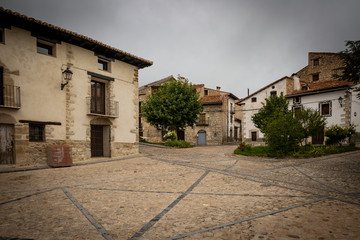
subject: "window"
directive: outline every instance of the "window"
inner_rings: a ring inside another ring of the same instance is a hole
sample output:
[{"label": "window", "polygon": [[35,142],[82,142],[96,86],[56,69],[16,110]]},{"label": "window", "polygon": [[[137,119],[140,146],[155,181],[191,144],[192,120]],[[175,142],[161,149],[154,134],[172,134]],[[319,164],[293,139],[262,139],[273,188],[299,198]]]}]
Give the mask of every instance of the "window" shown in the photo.
[{"label": "window", "polygon": [[55,56],[55,50],[54,52],[55,45],[51,43],[41,40],[37,40],[37,52],[40,53],[47,55]]},{"label": "window", "polygon": [[91,113],[100,114],[105,114],[105,83],[101,82],[93,81],[91,81]]},{"label": "window", "polygon": [[0,43],[4,43],[5,42],[4,35],[4,29],[2,28],[0,28]]},{"label": "window", "polygon": [[252,97],[254,98],[251,98],[251,102],[257,102],[257,98],[256,97]]},{"label": "window", "polygon": [[101,59],[99,57],[98,62],[98,69],[106,71],[110,71],[110,62],[106,61],[107,60]]},{"label": "window", "polygon": [[258,132],[255,131],[251,132],[251,137],[252,141],[256,141],[257,139],[257,133]]},{"label": "window", "polygon": [[307,85],[303,85],[301,88],[301,90],[306,91],[308,90],[308,86]]},{"label": "window", "polygon": [[300,104],[301,102],[301,97],[299,96],[297,96],[293,98],[293,103],[296,104]]},{"label": "window", "polygon": [[45,141],[45,135],[44,137],[45,129],[45,125],[43,124],[31,124],[30,122],[29,127],[29,141],[37,141],[42,142],[40,141]]},{"label": "window", "polygon": [[271,91],[270,94],[270,96],[277,96],[277,91]]},{"label": "window", "polygon": [[319,66],[319,58],[315,58],[317,59],[313,59],[313,66]]},{"label": "window", "polygon": [[204,90],[204,95],[208,95],[208,90]]},{"label": "window", "polygon": [[297,117],[302,108],[302,106],[293,106],[292,110],[293,108],[293,113],[295,117]]},{"label": "window", "polygon": [[318,81],[319,79],[319,73],[315,73],[317,74],[313,74],[312,77],[312,81]]},{"label": "window", "polygon": [[325,102],[323,102],[319,103],[320,114],[323,116],[331,116],[331,102],[329,101]]}]

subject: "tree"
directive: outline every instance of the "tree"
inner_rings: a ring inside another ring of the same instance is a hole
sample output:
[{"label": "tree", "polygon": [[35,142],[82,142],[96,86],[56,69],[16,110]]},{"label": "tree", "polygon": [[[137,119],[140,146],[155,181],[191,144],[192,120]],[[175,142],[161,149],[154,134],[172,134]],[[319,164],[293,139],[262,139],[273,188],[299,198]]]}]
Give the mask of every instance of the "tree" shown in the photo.
[{"label": "tree", "polygon": [[[341,127],[337,125],[333,125],[335,126],[332,126],[325,131],[325,136],[327,137],[326,144],[328,145],[337,144],[341,146],[341,142],[347,138],[349,138],[352,136],[355,132],[355,127],[354,125],[350,125],[350,127]],[[350,143],[350,138],[349,140]]]},{"label": "tree", "polygon": [[272,122],[275,118],[276,119],[279,114],[286,114],[290,112],[288,99],[281,94],[281,96],[270,96],[270,98],[266,98],[265,101],[265,105],[263,102],[263,107],[260,109],[258,113],[252,116],[252,120],[255,126],[261,130],[261,132],[265,133],[268,124]]},{"label": "tree", "polygon": [[294,151],[298,148],[299,144],[303,138],[303,134],[302,127],[299,121],[293,117],[292,113],[279,113],[276,118],[275,118],[266,126],[265,133],[265,140],[268,145],[269,155],[276,156],[282,156]]},{"label": "tree", "polygon": [[[342,59],[344,63],[344,66],[339,68],[339,70],[342,70],[340,74],[335,74],[334,77],[340,80],[347,80],[352,82],[357,85],[360,81],[360,40],[357,41],[346,41],[345,47],[346,45],[347,49],[346,50],[339,52],[340,59]],[[360,87],[359,87],[354,90],[360,92]],[[360,93],[359,92],[357,96],[360,100]]]},{"label": "tree", "polygon": [[300,123],[303,135],[303,139],[305,140],[305,144],[307,144],[307,138],[323,130],[325,126],[326,122],[326,121],[325,117],[321,115],[318,111],[311,109],[302,109],[300,110],[295,112],[295,116],[296,120]]},{"label": "tree", "polygon": [[199,101],[199,94],[189,81],[180,77],[180,74],[177,80],[174,79],[160,87],[157,92],[153,93],[153,95],[149,95],[143,105],[142,111],[144,112],[143,116],[146,118],[147,122],[156,127],[160,125],[164,130],[176,130],[183,129],[188,126],[193,126],[197,120],[198,116],[203,110],[203,106],[201,101]]},{"label": "tree", "polygon": [[270,96],[270,98],[265,99],[265,103],[258,113],[252,116],[252,120],[255,126],[263,132],[265,136],[265,140],[268,145],[269,151],[272,155],[277,156],[281,156],[288,153],[288,152],[293,151],[297,148],[303,137],[302,127],[299,121],[293,117],[293,113],[289,109],[289,103],[287,98],[282,95],[280,96]]}]

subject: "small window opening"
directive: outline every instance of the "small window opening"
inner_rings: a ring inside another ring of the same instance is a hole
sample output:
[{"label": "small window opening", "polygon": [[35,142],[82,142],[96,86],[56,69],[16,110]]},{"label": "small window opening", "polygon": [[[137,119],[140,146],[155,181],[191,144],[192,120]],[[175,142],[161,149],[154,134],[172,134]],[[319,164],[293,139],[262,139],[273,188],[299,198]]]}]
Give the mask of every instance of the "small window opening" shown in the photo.
[{"label": "small window opening", "polygon": [[29,141],[36,141],[40,142],[45,140],[44,134],[45,132],[45,125],[43,124],[29,124]]},{"label": "small window opening", "polygon": [[252,97],[254,98],[251,98],[251,102],[257,102],[257,98],[256,97]]}]

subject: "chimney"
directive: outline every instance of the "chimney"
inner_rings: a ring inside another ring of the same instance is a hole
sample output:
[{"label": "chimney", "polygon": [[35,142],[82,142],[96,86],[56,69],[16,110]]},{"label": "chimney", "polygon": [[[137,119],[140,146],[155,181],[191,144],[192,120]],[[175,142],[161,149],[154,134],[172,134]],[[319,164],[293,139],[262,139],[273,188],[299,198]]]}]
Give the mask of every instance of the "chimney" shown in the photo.
[{"label": "chimney", "polygon": [[216,89],[219,90],[222,88],[220,86],[216,86]]},{"label": "chimney", "polygon": [[249,97],[249,88],[247,88],[247,94]]},{"label": "chimney", "polygon": [[294,91],[300,90],[300,78],[295,75],[297,74],[293,74],[292,76],[294,84]]}]

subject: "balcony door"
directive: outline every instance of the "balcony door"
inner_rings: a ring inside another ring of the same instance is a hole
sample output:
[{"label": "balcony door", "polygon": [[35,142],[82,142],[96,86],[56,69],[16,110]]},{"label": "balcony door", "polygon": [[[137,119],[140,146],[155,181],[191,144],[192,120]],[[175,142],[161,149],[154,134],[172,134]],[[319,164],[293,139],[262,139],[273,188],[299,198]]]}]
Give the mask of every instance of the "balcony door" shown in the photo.
[{"label": "balcony door", "polygon": [[100,114],[105,114],[105,83],[95,81],[91,81],[91,113]]}]

